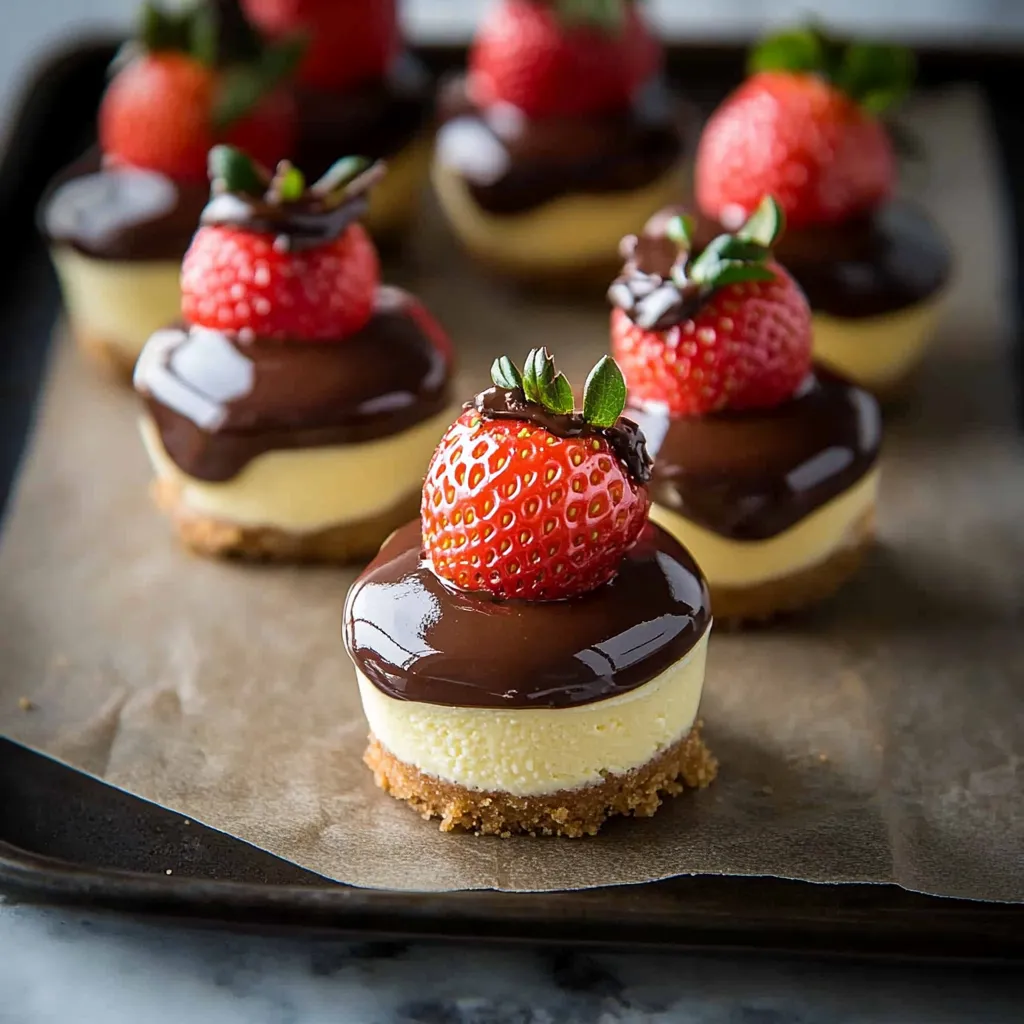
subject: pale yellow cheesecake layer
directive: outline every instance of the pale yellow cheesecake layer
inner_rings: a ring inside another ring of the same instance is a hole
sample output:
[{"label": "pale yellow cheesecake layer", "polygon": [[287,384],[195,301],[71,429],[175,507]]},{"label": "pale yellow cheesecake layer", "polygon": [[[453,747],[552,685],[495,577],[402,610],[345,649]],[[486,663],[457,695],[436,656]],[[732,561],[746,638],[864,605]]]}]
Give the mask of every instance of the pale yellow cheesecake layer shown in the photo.
[{"label": "pale yellow cheesecake layer", "polygon": [[712,588],[752,586],[784,577],[824,562],[845,546],[859,541],[856,525],[876,503],[879,473],[875,468],[852,487],[780,534],[764,540],[740,541],[721,536],[658,504],[652,505],[650,518],[676,537],[692,554]]},{"label": "pale yellow cheesecake layer", "polygon": [[429,173],[433,147],[432,140],[426,137],[414,140],[402,150],[385,160],[388,172],[371,190],[369,209],[364,221],[368,231],[377,236],[391,236],[399,233],[407,227],[416,214]]},{"label": "pale yellow cheesecake layer", "polygon": [[364,521],[392,509],[420,485],[436,445],[459,411],[453,408],[397,434],[363,443],[266,452],[251,460],[239,474],[224,482],[203,481],[185,473],[169,458],[153,420],[147,416],[140,421],[143,440],[158,477],[176,484],[182,505],[194,514],[247,527],[274,527],[295,534],[318,531],[328,527]]},{"label": "pale yellow cheesecake layer", "polygon": [[567,270],[604,260],[614,262],[622,236],[640,231],[651,215],[688,193],[689,161],[682,161],[647,187],[635,191],[565,195],[526,212],[498,216],[480,209],[464,180],[440,160],[435,158],[432,175],[437,196],[456,234],[467,248],[490,263],[530,273]]},{"label": "pale yellow cheesecake layer", "polygon": [[179,283],[180,261],[137,261],[103,260],[84,255],[69,247],[57,247],[51,253],[61,286],[67,315],[73,329],[121,352],[130,363],[138,356],[150,335],[180,318],[181,301]]},{"label": "pale yellow cheesecake layer", "polygon": [[371,731],[381,745],[397,759],[429,775],[472,790],[497,791],[523,797],[543,795],[600,783],[605,774],[624,774],[645,764],[689,733],[696,719],[703,685],[709,629],[685,657],[648,682],[627,693],[602,701],[564,709],[498,709],[452,707],[398,700],[383,693],[357,671],[363,707]]},{"label": "pale yellow cheesecake layer", "polygon": [[813,314],[813,348],[815,360],[867,389],[884,391],[896,385],[910,373],[921,359],[938,320],[942,299],[937,297],[893,313],[865,318],[839,318],[821,313]]}]

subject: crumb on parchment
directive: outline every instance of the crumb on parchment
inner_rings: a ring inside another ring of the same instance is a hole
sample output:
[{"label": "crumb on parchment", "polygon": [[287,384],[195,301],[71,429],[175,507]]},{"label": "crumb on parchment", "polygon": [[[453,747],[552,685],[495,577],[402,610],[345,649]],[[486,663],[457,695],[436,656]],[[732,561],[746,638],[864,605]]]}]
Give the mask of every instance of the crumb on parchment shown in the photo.
[{"label": "crumb on parchment", "polygon": [[21,696],[18,700],[18,706],[21,711],[26,712],[34,710],[36,706],[27,696]]}]

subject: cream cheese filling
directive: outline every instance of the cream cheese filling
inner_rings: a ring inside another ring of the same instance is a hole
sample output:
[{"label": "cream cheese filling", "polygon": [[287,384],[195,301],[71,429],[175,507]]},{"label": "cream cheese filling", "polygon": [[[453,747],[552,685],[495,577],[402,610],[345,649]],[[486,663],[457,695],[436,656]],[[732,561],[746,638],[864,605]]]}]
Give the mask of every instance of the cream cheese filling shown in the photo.
[{"label": "cream cheese filling", "polygon": [[593,703],[562,709],[539,708],[509,709],[450,707],[396,699],[381,692],[357,669],[357,676],[364,712],[374,737],[396,758],[431,776],[476,791],[495,791],[523,797],[544,795],[600,783],[605,775],[626,773],[645,764],[690,732],[696,720],[704,678],[709,627],[686,656],[646,683],[625,694]]}]

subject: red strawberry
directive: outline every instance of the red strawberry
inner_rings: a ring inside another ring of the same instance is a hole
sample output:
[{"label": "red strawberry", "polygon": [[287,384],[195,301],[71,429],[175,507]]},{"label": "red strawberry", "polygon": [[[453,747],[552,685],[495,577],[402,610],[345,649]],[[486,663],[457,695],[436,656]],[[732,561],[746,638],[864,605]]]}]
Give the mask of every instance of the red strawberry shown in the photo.
[{"label": "red strawberry", "polygon": [[447,432],[433,456],[424,484],[421,510],[424,552],[437,574],[463,590],[486,592],[500,598],[555,600],[582,594],[610,580],[647,521],[649,464],[641,446],[633,446],[634,458],[625,459],[622,441],[639,433],[634,423],[618,420],[625,401],[625,386],[617,366],[606,356],[588,377],[583,414],[573,413],[572,391],[563,375],[556,375],[551,357],[543,349],[530,352],[523,376],[506,357],[496,361],[491,373],[497,387],[478,396]]},{"label": "red strawberry", "polygon": [[341,92],[358,83],[383,77],[402,44],[395,0],[242,0],[246,12],[268,35],[275,38],[297,32],[305,33],[310,42],[298,73],[300,81],[312,87]]},{"label": "red strawberry", "polygon": [[108,86],[99,111],[99,141],[105,156],[109,162],[159,171],[179,181],[202,181],[206,175],[206,154],[217,141],[227,141],[251,151],[255,157],[272,165],[293,148],[295,115],[291,100],[275,88],[299,55],[293,43],[274,50],[264,49],[253,35],[237,53],[217,35],[228,27],[216,20],[213,5],[199,7],[181,16],[165,15],[151,7],[139,42],[143,50],[120,69]]},{"label": "red strawberry", "polygon": [[585,1],[501,0],[485,19],[477,33],[469,61],[471,98],[482,108],[499,102],[514,105],[530,117],[573,116],[627,107],[637,90],[660,68],[662,49],[646,24],[636,5],[629,0]]},{"label": "red strawberry", "polygon": [[811,364],[811,315],[805,297],[788,273],[770,258],[769,249],[782,231],[782,213],[773,200],[767,198],[737,235],[722,235],[691,261],[688,250],[691,228],[685,216],[667,220],[666,235],[649,234],[624,241],[629,257],[625,271],[608,292],[615,307],[611,320],[612,352],[622,367],[633,401],[664,406],[672,417],[699,415],[720,410],[772,407],[790,397],[807,375]]},{"label": "red strawberry", "polygon": [[374,175],[364,171],[365,163],[341,161],[308,191],[299,171],[283,163],[272,179],[235,150],[220,146],[210,154],[215,197],[208,206],[181,267],[182,314],[191,324],[262,337],[299,341],[333,341],[358,331],[370,319],[379,278],[377,251],[355,218],[365,206],[364,192]]}]

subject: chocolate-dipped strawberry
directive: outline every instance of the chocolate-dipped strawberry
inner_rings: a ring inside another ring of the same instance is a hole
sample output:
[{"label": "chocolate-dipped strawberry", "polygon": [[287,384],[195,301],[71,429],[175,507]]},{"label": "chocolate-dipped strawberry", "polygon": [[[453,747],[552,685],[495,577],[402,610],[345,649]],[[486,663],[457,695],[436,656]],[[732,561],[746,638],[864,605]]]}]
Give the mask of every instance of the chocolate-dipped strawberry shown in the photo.
[{"label": "chocolate-dipped strawberry", "polygon": [[725,228],[736,228],[766,193],[774,195],[787,216],[789,228],[776,253],[806,293],[814,316],[815,358],[876,393],[896,391],[918,362],[938,316],[939,302],[951,273],[948,246],[927,216],[911,203],[895,198],[896,166],[890,135],[877,116],[904,95],[912,81],[912,58],[902,48],[864,44],[841,46],[814,31],[798,31],[769,39],[751,55],[751,77],[721,104],[707,124],[699,145],[695,171],[696,199],[706,222],[697,229],[705,239]]},{"label": "chocolate-dipped strawberry", "polygon": [[629,410],[643,428],[656,464],[651,486],[653,518],[689,547],[708,578],[717,618],[742,622],[800,608],[826,597],[854,572],[873,539],[881,424],[877,403],[868,393],[811,363],[811,312],[798,285],[772,255],[784,229],[781,207],[766,197],[737,233],[719,235],[702,250],[693,249],[694,222],[687,214],[671,208],[651,220],[643,234],[623,239],[624,271],[610,288],[612,352],[622,367],[629,389]]},{"label": "chocolate-dipped strawberry", "polygon": [[359,221],[384,167],[356,157],[340,160],[310,186],[296,167],[281,161],[273,174],[232,147],[216,147],[210,154],[211,197],[181,269],[183,325],[157,331],[146,344],[135,371],[135,386],[146,402],[143,436],[155,470],[157,503],[172,516],[183,544],[203,554],[291,560],[347,561],[369,555],[418,506],[420,480],[434,447],[450,418],[451,347],[443,331],[415,298],[399,289],[380,285],[377,253]]},{"label": "chocolate-dipped strawberry", "polygon": [[204,0],[177,14],[146,4],[136,38],[121,51],[99,110],[99,146],[61,174],[44,199],[40,218],[60,278],[70,326],[79,342],[102,361],[128,376],[145,341],[152,332],[178,314],[178,271],[207,197],[206,154],[221,140],[247,148],[259,159],[271,164],[290,154],[294,144],[295,108],[282,86],[301,55],[302,41],[286,38],[271,46],[263,41],[229,0]]},{"label": "chocolate-dipped strawberry", "polygon": [[389,174],[374,192],[365,224],[377,239],[391,239],[403,233],[415,215],[429,168],[434,102],[434,82],[424,66],[408,49],[403,38],[396,0],[241,0],[249,16],[275,39],[301,32],[310,42],[298,72],[295,93],[299,122],[296,162],[312,174],[323,173],[339,152],[358,152],[388,162]]},{"label": "chocolate-dipped strawberry", "polygon": [[653,815],[664,795],[709,784],[716,771],[697,722],[710,620],[707,590],[700,571],[680,544],[647,519],[650,464],[641,430],[622,415],[626,388],[614,360],[604,357],[587,378],[582,411],[575,411],[571,387],[544,349],[531,351],[521,372],[504,356],[492,366],[493,386],[471,400],[436,449],[423,486],[421,518],[397,530],[353,586],[344,610],[343,639],[355,666],[371,736],[365,757],[380,787],[449,830],[458,827],[491,834],[592,834],[613,814]]},{"label": "chocolate-dipped strawberry", "polygon": [[688,187],[687,153],[695,133],[690,119],[669,92],[662,76],[662,49],[634,0],[503,0],[493,7],[476,32],[466,75],[452,81],[442,94],[440,113],[445,123],[438,136],[433,177],[438,196],[453,228],[468,250],[481,260],[514,277],[549,283],[606,281],[613,271],[617,241]]}]

